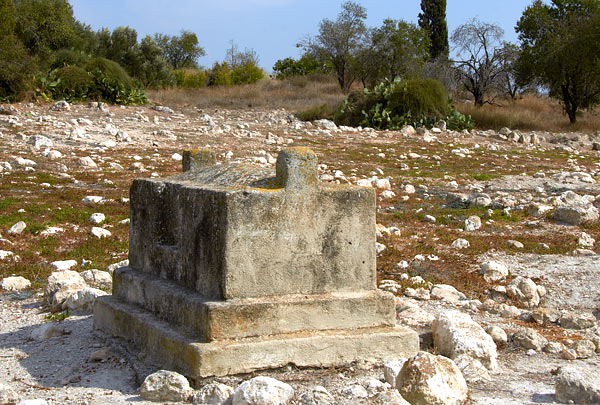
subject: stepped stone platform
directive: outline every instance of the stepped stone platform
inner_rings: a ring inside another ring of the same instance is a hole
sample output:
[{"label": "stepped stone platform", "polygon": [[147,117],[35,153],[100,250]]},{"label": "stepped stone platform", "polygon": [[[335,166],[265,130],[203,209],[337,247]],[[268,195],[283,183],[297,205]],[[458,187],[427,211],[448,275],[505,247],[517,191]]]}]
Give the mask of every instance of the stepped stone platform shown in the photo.
[{"label": "stepped stone platform", "polygon": [[306,148],[289,148],[279,153],[275,175],[268,170],[239,164],[216,165],[214,155],[207,151],[185,151],[183,161],[184,173],[164,179],[134,180],[131,190],[130,266],[114,271],[113,295],[97,299],[94,309],[94,326],[132,342],[163,367],[177,371],[193,379],[246,372],[288,365],[324,367],[347,364],[358,360],[377,363],[415,355],[418,350],[418,336],[414,331],[396,326],[394,296],[376,289],[375,246],[375,190],[354,186],[327,185],[318,182],[316,154]]}]

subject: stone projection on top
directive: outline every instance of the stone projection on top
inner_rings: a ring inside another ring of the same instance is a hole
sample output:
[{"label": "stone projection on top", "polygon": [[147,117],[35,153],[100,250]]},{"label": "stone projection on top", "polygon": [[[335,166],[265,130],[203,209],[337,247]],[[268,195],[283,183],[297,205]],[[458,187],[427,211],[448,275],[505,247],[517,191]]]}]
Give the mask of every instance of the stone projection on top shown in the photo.
[{"label": "stone projection on top", "polygon": [[[191,170],[164,180],[135,180],[131,188],[130,262],[132,267],[193,288],[207,298],[222,299],[256,297],[291,294],[311,294],[368,290],[375,290],[375,195],[372,189],[351,186],[325,185],[318,182],[316,155],[307,148],[291,148],[281,152],[277,159],[275,178],[268,170],[246,165],[205,166],[200,170]],[[207,152],[199,152],[185,160],[184,166],[197,167],[194,156],[206,158]]]},{"label": "stone projection on top", "polygon": [[397,327],[394,295],[376,289],[375,218],[375,195],[373,189],[354,186],[326,185],[317,180],[317,156],[307,148],[290,148],[279,152],[275,172],[258,167],[239,164],[216,165],[215,155],[208,151],[186,151],[183,155],[183,173],[168,178],[135,180],[131,186],[130,266],[115,270],[113,278],[113,295],[97,298],[94,309],[94,327],[131,341],[162,367],[180,372],[193,380],[207,376],[245,373],[260,369],[281,367],[287,365],[329,367],[357,361],[379,362],[408,357],[418,352],[418,335],[409,329]]}]

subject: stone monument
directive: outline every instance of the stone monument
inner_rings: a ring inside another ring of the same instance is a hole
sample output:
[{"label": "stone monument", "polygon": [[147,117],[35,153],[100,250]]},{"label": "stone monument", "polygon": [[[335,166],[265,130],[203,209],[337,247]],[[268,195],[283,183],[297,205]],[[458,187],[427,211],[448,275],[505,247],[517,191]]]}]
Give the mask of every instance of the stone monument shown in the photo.
[{"label": "stone monument", "polygon": [[355,186],[326,184],[318,182],[316,154],[305,148],[290,148],[279,152],[275,175],[269,170],[242,164],[215,165],[215,155],[205,151],[185,151],[184,156],[184,173],[164,179],[136,179],[131,186],[130,265],[114,272],[113,295],[97,298],[94,310],[94,327],[131,341],[162,367],[179,372],[192,379],[247,372],[288,365],[328,367],[357,361],[380,362],[413,356],[419,350],[418,335],[412,330],[395,326],[395,303],[393,295],[376,289],[375,193],[373,189]]}]

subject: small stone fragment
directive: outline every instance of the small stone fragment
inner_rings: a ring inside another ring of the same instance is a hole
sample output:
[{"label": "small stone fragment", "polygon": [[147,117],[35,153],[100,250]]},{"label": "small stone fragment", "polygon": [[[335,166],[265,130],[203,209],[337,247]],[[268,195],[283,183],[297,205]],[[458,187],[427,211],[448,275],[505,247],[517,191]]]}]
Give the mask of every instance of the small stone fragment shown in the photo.
[{"label": "small stone fragment", "polygon": [[294,394],[293,388],[287,384],[270,377],[259,376],[244,382],[234,391],[232,405],[286,405],[290,403]]},{"label": "small stone fragment", "polygon": [[193,393],[191,400],[192,404],[215,405],[220,405],[226,403],[227,400],[232,397],[234,390],[230,387],[224,384],[218,383],[209,383],[201,388],[201,389]]},{"label": "small stone fragment", "polygon": [[20,221],[16,223],[9,228],[8,233],[8,234],[13,235],[18,235],[22,233],[25,229],[26,227],[26,223],[22,221]]},{"label": "small stone fragment", "polygon": [[31,287],[31,282],[27,279],[21,276],[10,276],[12,277],[7,277],[3,279],[0,283],[0,290],[11,291],[21,291]]}]

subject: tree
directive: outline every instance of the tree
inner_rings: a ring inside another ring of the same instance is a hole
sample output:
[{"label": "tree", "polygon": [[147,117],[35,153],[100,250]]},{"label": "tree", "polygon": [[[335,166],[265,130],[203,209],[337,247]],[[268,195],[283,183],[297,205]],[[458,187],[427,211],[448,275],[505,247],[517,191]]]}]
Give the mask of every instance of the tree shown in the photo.
[{"label": "tree", "polygon": [[518,76],[519,56],[519,48],[516,44],[505,42],[500,50],[501,54],[502,71],[499,76],[498,90],[510,97],[512,100],[516,100],[517,96],[530,86],[520,81]]},{"label": "tree", "polygon": [[67,0],[15,0],[16,23],[15,33],[31,54],[39,57],[40,61],[46,61],[52,51],[70,47],[76,38],[75,21],[72,8]]},{"label": "tree", "polygon": [[318,73],[328,73],[329,71],[328,67],[324,65],[310,54],[304,54],[300,59],[296,60],[290,57],[276,61],[273,67],[273,70],[276,75],[276,78],[282,80],[294,76],[303,76]]},{"label": "tree", "polygon": [[182,30],[180,36],[169,36],[161,34],[155,34],[155,42],[163,49],[165,57],[173,69],[190,68],[197,68],[198,66],[197,62],[198,58],[205,55],[205,50],[199,46],[199,42],[196,34],[190,31]]},{"label": "tree", "polygon": [[552,0],[550,5],[539,0],[535,0],[524,12],[516,27],[521,43],[521,51],[519,59],[519,77],[522,82],[533,81],[548,88],[550,96],[560,100],[571,123],[575,123],[579,109],[588,109],[600,103],[600,29],[600,3],[596,0]]},{"label": "tree", "polygon": [[447,59],[449,54],[448,31],[446,19],[446,0],[421,0],[421,7],[422,13],[419,14],[418,19],[419,26],[429,33],[430,40],[429,51],[430,58],[434,60],[440,58]]},{"label": "tree", "polygon": [[12,99],[23,89],[27,73],[31,71],[32,65],[26,50],[21,42],[14,33],[16,28],[16,11],[12,0],[0,0],[0,100],[7,99]]},{"label": "tree", "polygon": [[356,77],[353,65],[356,55],[360,48],[361,42],[366,31],[365,20],[367,16],[366,9],[357,3],[351,1],[347,1],[342,4],[342,9],[335,21],[327,19],[322,20],[319,25],[319,34],[313,38],[307,38],[299,44],[305,51],[325,63],[330,63],[335,71],[338,82],[343,91],[348,92]]},{"label": "tree", "polygon": [[455,45],[460,59],[455,61],[457,72],[465,89],[473,95],[475,106],[481,106],[486,102],[490,102],[486,98],[488,94],[497,87],[500,77],[504,71],[501,38],[505,32],[498,25],[482,22],[477,19],[472,20],[458,27],[452,34],[452,41]]}]

